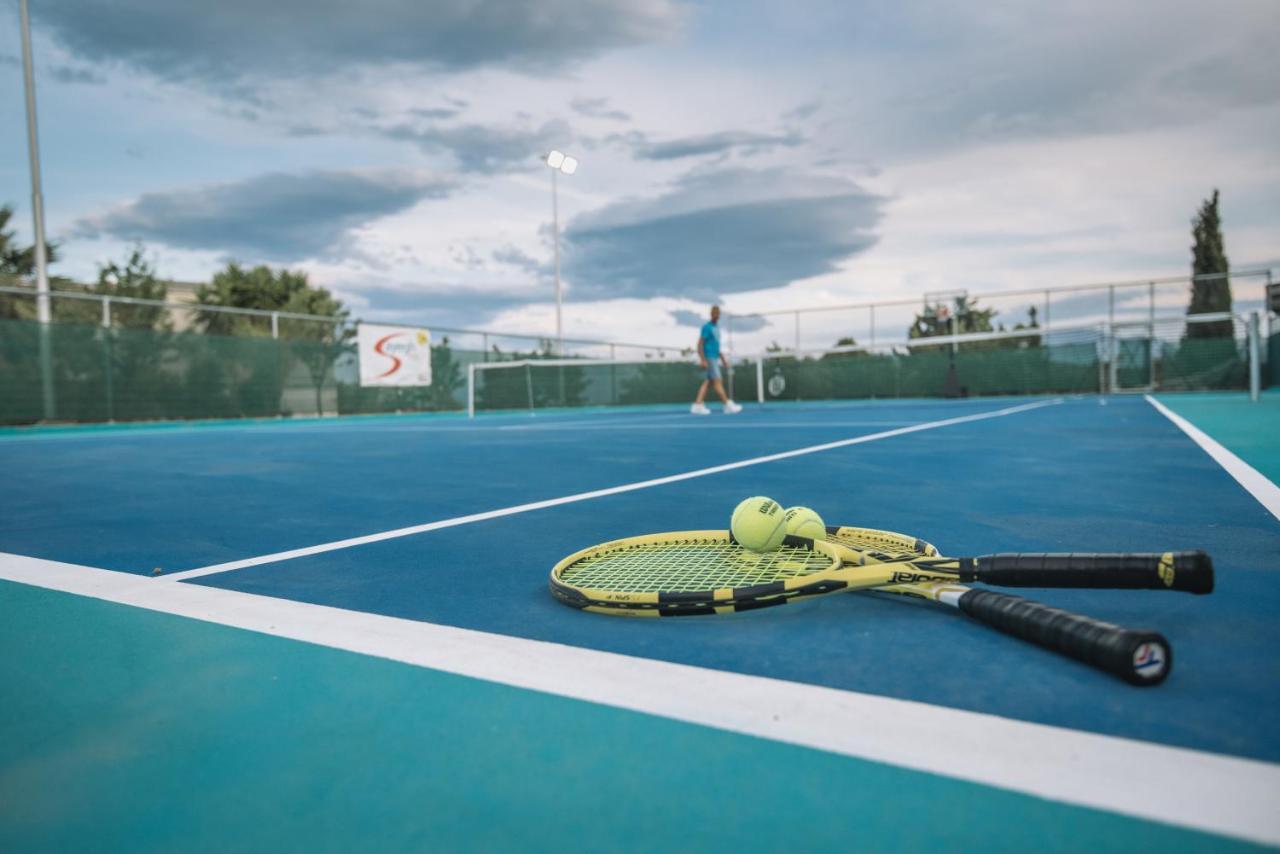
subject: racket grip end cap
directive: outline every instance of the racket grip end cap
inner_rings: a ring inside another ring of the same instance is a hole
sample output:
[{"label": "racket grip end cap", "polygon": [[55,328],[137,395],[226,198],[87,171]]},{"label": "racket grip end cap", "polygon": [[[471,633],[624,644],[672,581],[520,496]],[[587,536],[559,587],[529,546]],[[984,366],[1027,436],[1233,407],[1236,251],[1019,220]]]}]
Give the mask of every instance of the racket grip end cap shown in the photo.
[{"label": "racket grip end cap", "polygon": [[1150,687],[1158,685],[1166,679],[1172,667],[1172,649],[1166,638],[1158,632],[1128,629],[1074,614],[1012,595],[976,589],[963,594],[958,604],[966,614],[996,629],[1103,670],[1136,686]]},{"label": "racket grip end cap", "polygon": [[1174,581],[1173,588],[1201,595],[1212,593],[1215,585],[1215,576],[1212,558],[1204,551],[1196,550],[1186,552],[1174,553]]}]

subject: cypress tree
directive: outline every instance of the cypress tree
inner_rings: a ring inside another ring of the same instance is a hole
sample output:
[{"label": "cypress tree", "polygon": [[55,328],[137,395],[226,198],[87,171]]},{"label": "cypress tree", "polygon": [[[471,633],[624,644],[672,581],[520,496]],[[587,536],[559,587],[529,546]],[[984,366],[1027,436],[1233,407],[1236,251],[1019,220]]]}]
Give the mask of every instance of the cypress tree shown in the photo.
[{"label": "cypress tree", "polygon": [[[1229,280],[1226,275],[1229,271],[1229,264],[1224,247],[1219,210],[1219,191],[1215,189],[1211,198],[1204,201],[1192,223],[1192,275],[1223,274],[1220,278],[1198,280],[1193,278],[1188,314],[1230,312],[1232,304]],[[1230,320],[1218,322],[1188,324],[1187,338],[1215,338],[1233,336],[1233,326]]]}]

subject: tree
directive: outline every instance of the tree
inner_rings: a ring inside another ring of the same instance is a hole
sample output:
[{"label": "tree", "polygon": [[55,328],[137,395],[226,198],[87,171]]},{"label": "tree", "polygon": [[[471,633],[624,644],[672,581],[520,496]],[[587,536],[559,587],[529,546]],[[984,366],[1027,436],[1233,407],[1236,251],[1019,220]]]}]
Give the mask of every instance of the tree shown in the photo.
[{"label": "tree", "polygon": [[[851,350],[839,352],[828,352],[819,357],[823,360],[865,357],[871,355],[864,349]],[[835,343],[835,348],[854,348],[858,346],[855,338],[850,336],[846,336],[838,339]]]},{"label": "tree", "polygon": [[[163,302],[167,296],[167,284],[157,278],[154,266],[146,259],[142,245],[138,244],[132,249],[129,257],[122,266],[113,261],[100,266],[97,281],[88,291],[95,294],[151,300]],[[172,322],[164,306],[132,305],[125,303],[116,303],[111,306],[112,325],[135,328],[145,328],[166,331],[172,329]],[[90,306],[96,311],[101,310],[94,301]],[[72,302],[85,302],[80,299]]]},{"label": "tree", "polygon": [[[288,351],[304,365],[314,387],[317,413],[322,412],[323,388],[331,373],[332,366],[354,335],[347,308],[326,289],[310,286],[306,272],[274,269],[265,264],[247,270],[233,261],[226,268],[213,276],[210,284],[196,289],[196,300],[201,306],[250,309],[320,316],[325,320],[306,320],[298,318],[279,318],[278,329],[280,338],[286,340]],[[206,334],[265,337],[271,334],[270,320],[266,317],[206,310],[197,312],[197,322]],[[272,369],[278,372],[275,389],[279,389],[288,367]],[[254,387],[266,388],[270,383],[248,383]]]},{"label": "tree", "polygon": [[[997,313],[996,309],[978,307],[977,300],[964,296],[956,296],[952,307],[941,305],[926,305],[908,329],[909,339],[971,334],[994,331],[993,320]],[[960,350],[979,349],[988,349],[999,342],[968,342],[959,346]],[[924,352],[937,347],[912,347],[912,352]]]},{"label": "tree", "polygon": [[[265,264],[246,270],[235,262],[230,262],[226,269],[214,275],[210,284],[196,289],[196,300],[199,305],[270,311],[294,311],[300,306],[310,305],[313,297],[296,297],[311,290],[305,273],[286,270],[275,271]],[[200,311],[197,316],[197,321],[206,333],[230,335],[270,335],[270,325],[266,318],[215,311]],[[324,306],[322,300],[317,305]]]},{"label": "tree", "polygon": [[[1229,264],[1225,251],[1219,211],[1219,191],[1215,189],[1210,199],[1204,201],[1192,223],[1192,284],[1188,315],[1226,312],[1230,312],[1232,304],[1229,280]],[[1187,338],[1221,338],[1233,336],[1233,322],[1229,320],[1188,324]],[[1196,277],[1216,275],[1216,278],[1206,279]]]},{"label": "tree", "polygon": [[[35,274],[35,244],[23,248],[15,243],[15,232],[5,230],[13,214],[13,207],[4,204],[0,209],[0,285],[13,285],[19,277],[27,278]],[[30,301],[15,299],[13,295],[0,293],[0,318],[17,319],[25,314],[19,311],[19,305]],[[51,264],[57,260],[56,246],[46,242],[46,261]]]},{"label": "tree", "polygon": [[[0,209],[0,274],[16,276],[32,276],[35,271],[35,246],[19,247],[14,242],[15,232],[4,230],[13,214],[13,207],[4,204]],[[56,245],[46,242],[46,260],[50,265],[57,260]]]},{"label": "tree", "polygon": [[[1037,308],[1031,305],[1028,309],[1028,320],[1026,324],[1020,322],[1014,325],[1014,331],[1031,330],[1040,330],[1037,318]],[[1020,348],[1039,347],[1042,342],[1041,336],[1037,334],[1008,340],[1015,346]]]},{"label": "tree", "polygon": [[289,339],[291,348],[306,368],[315,390],[317,415],[323,411],[322,400],[323,388],[336,360],[342,353],[355,333],[354,327],[348,323],[349,311],[327,289],[311,287],[307,283],[305,273],[292,273],[281,271],[278,281],[301,282],[301,289],[294,288],[280,310],[289,313],[321,316],[332,318],[332,322],[284,318],[279,321],[279,332],[282,338]]},{"label": "tree", "polygon": [[[163,366],[172,354],[171,336],[129,332],[124,330],[135,329],[169,333],[172,329],[172,321],[165,307],[158,305],[137,305],[115,302],[110,306],[111,328],[99,331],[108,357],[111,386],[119,392],[117,396],[132,401],[134,416],[164,417],[169,414],[165,403],[174,396],[174,378],[166,374]],[[164,301],[167,295],[167,284],[157,279],[154,266],[147,260],[142,245],[134,245],[123,265],[113,261],[100,266],[96,283],[87,289],[91,293],[108,296]],[[100,323],[101,304],[96,301],[68,299],[61,312],[63,319],[93,324]],[[90,316],[67,317],[69,312]]]}]

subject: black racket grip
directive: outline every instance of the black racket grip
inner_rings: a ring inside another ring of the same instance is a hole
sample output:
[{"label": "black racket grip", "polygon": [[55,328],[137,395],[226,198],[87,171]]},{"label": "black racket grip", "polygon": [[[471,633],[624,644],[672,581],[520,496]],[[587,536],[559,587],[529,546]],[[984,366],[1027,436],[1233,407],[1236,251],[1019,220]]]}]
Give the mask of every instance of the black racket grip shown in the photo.
[{"label": "black racket grip", "polygon": [[1127,629],[1014,596],[987,590],[972,589],[959,598],[958,605],[967,615],[996,629],[1103,670],[1138,686],[1154,686],[1164,681],[1172,667],[1172,651],[1168,642],[1160,633]]},{"label": "black racket grip", "polygon": [[973,559],[975,580],[992,585],[1013,587],[1176,590],[1199,594],[1211,593],[1214,587],[1214,572],[1211,558],[1205,552],[1197,550],[1161,553],[996,554]]}]

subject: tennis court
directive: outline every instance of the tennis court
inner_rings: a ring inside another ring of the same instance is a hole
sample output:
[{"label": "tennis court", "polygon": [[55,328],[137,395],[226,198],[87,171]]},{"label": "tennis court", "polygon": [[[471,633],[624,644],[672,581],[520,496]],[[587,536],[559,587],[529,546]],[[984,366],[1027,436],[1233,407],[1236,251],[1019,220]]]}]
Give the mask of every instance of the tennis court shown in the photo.
[{"label": "tennis court", "polygon": [[[1279,703],[1280,399],[1272,389],[1255,405],[1243,393],[774,402],[700,420],[673,406],[461,416],[433,414],[211,424],[38,428],[0,433],[6,482],[0,517],[0,640],[6,702],[0,705],[0,844],[5,850],[111,847],[182,850],[389,848],[571,850],[977,847],[1001,850],[1218,850],[1280,844],[1280,740],[1270,722]],[[1174,671],[1162,686],[1144,690],[926,604],[859,593],[712,620],[619,620],[564,608],[546,593],[547,571],[568,552],[639,532],[725,527],[734,503],[754,493],[815,507],[828,522],[912,532],[948,553],[1207,550],[1216,561],[1218,588],[1207,598],[1151,591],[1052,590],[1034,598],[1123,625],[1160,629],[1174,645]]]}]

